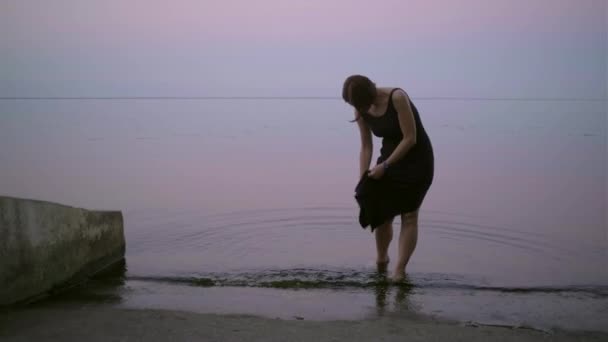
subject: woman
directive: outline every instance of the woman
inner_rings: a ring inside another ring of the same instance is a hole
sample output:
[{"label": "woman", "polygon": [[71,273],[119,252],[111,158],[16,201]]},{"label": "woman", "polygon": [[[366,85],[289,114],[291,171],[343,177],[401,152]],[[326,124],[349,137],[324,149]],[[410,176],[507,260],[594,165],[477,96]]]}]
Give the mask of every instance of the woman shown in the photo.
[{"label": "woman", "polygon": [[[434,158],[432,146],[420,119],[418,111],[403,89],[378,87],[367,77],[360,75],[353,75],[346,79],[343,86],[343,99],[355,108],[355,120],[359,127],[361,139],[360,164],[360,177],[366,176],[383,183],[382,191],[377,204],[382,207],[383,224],[372,228],[375,232],[377,255],[377,264],[380,269],[388,267],[388,248],[393,236],[392,224],[395,216],[401,215],[401,227],[398,245],[399,255],[394,269],[393,280],[399,281],[404,279],[406,267],[416,246],[418,230],[418,212],[424,198],[433,181],[434,171]],[[369,171],[372,155],[372,134],[382,138],[382,145],[376,165]]]}]

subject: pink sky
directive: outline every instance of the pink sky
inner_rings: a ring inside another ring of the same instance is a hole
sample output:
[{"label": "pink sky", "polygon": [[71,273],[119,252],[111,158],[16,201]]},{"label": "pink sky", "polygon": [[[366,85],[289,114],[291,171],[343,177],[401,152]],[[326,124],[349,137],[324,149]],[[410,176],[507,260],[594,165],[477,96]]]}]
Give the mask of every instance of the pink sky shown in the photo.
[{"label": "pink sky", "polygon": [[115,1],[55,1],[46,5],[30,0],[5,0],[2,5],[8,31],[19,36],[37,40],[61,39],[60,35],[72,39],[101,38],[114,40],[145,39],[153,40],[162,39],[193,40],[200,39],[257,39],[261,40],[286,39],[315,40],[350,40],[362,34],[366,39],[379,39],[390,34],[419,36],[426,39],[465,35],[477,35],[503,33],[587,33],[605,29],[601,20],[604,0],[515,0],[505,1],[467,0],[446,1],[358,0],[309,0],[305,1],[261,0],[252,1],[238,0],[206,1],[186,0],[169,1],[147,0]]},{"label": "pink sky", "polygon": [[0,4],[0,41],[6,49],[0,64],[7,72],[0,75],[0,94],[6,96],[27,93],[46,94],[127,92],[176,94],[211,93],[204,85],[212,82],[219,92],[254,91],[241,85],[263,78],[268,82],[256,86],[270,93],[279,88],[329,94],[346,74],[354,72],[366,73],[385,82],[402,82],[405,77],[425,95],[481,95],[504,94],[515,88],[513,95],[552,96],[601,97],[606,95],[607,5],[605,0],[471,0],[438,1],[420,0],[324,0],[292,1],[281,0],[163,1],[156,0],[104,1],[57,0],[52,2],[28,0],[3,0]]}]

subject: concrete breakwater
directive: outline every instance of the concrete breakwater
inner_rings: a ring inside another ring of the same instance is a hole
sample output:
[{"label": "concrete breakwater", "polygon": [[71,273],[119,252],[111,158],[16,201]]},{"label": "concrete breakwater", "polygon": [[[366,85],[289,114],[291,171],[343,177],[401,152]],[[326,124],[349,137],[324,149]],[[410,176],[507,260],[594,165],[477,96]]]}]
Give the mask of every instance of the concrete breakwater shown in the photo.
[{"label": "concrete breakwater", "polygon": [[42,296],[55,289],[79,282],[122,260],[125,252],[125,242],[122,212],[117,211],[92,211],[49,202],[0,196],[0,305],[8,305],[25,301]]}]

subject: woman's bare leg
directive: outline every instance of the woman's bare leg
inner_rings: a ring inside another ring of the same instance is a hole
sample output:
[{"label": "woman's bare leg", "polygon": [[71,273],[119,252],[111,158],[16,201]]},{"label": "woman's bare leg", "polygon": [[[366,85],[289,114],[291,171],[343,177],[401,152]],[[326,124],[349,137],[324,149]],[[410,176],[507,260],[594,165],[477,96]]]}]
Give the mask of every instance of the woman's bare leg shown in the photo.
[{"label": "woman's bare leg", "polygon": [[402,222],[401,223],[401,229],[399,237],[399,243],[398,247],[399,253],[398,259],[396,263],[393,278],[396,281],[404,280],[406,267],[416,247],[418,232],[418,211],[413,212],[401,215]]},{"label": "woman's bare leg", "polygon": [[376,261],[379,267],[385,267],[388,263],[389,259],[388,254],[388,249],[393,236],[393,229],[392,225],[393,223],[393,219],[391,219],[375,229],[375,235],[376,243],[377,257]]}]

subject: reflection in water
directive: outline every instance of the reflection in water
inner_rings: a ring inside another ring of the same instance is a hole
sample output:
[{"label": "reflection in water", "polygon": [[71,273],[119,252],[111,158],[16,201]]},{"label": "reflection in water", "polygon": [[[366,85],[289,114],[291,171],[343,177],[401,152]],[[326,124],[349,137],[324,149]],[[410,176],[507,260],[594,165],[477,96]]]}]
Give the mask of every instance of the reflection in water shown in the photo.
[{"label": "reflection in water", "polygon": [[391,294],[395,291],[394,300],[394,312],[405,312],[410,310],[410,306],[408,301],[408,297],[411,293],[414,286],[408,277],[397,283],[392,282],[387,276],[386,269],[379,269],[376,278],[374,289],[377,315],[382,316],[387,313],[387,308],[390,313],[390,302]]},{"label": "reflection in water", "polygon": [[387,298],[389,294],[389,280],[387,277],[387,272],[386,265],[378,266],[378,272],[376,275],[376,280],[374,289],[375,293],[377,314],[380,316],[384,315],[387,304]]},{"label": "reflection in water", "polygon": [[86,303],[109,304],[120,304],[123,300],[122,295],[126,282],[127,265],[125,259],[122,259],[86,281],[82,282],[75,286],[68,288],[59,288],[54,290],[49,293],[49,297],[35,304],[42,306],[55,303]]},{"label": "reflection in water", "polygon": [[93,280],[102,283],[106,285],[119,286],[124,286],[126,279],[127,269],[128,271],[126,259],[122,259],[91,278]]}]

